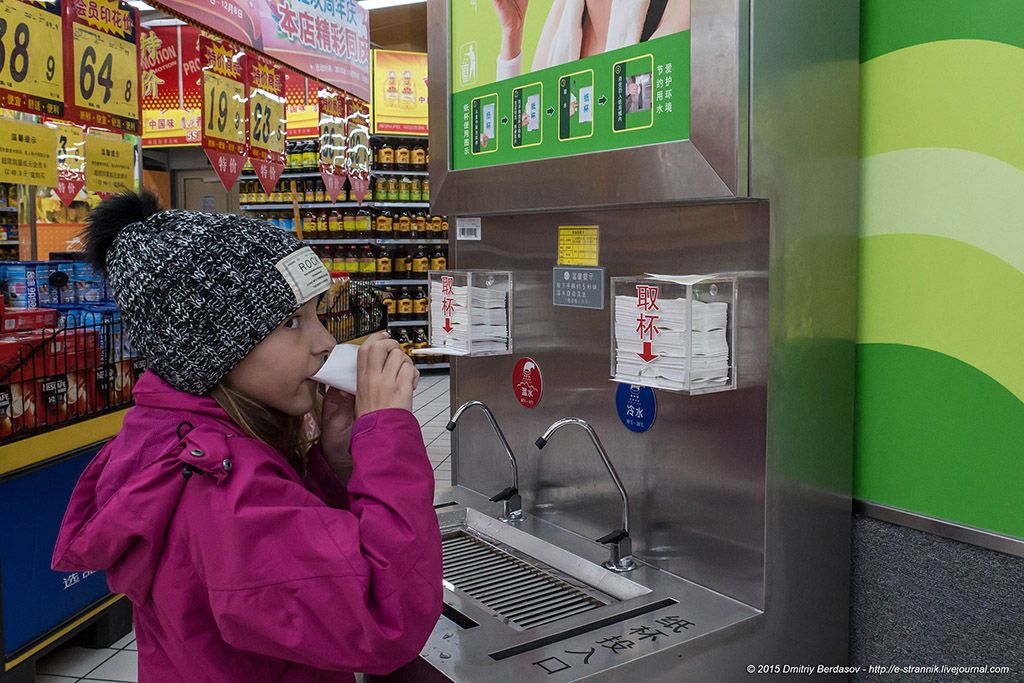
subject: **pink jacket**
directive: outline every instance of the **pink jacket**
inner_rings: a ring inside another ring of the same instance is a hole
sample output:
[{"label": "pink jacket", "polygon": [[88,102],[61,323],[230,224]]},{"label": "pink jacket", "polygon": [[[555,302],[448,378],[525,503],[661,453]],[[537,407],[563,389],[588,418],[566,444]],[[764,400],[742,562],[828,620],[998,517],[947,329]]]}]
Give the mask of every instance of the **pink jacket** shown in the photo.
[{"label": "pink jacket", "polygon": [[318,451],[310,454],[309,474],[304,482],[278,451],[244,435],[213,399],[181,393],[148,371],[135,387],[136,406],[127,413],[121,433],[101,450],[78,481],[60,530],[52,567],[61,571],[106,570],[111,590],[128,595],[134,606],[140,681],[284,682],[353,681],[352,670],[384,675],[416,657],[440,615],[442,596],[440,534],[433,506],[433,477],[417,420],[406,410],[388,409],[361,416],[352,429],[353,472],[346,491]]}]

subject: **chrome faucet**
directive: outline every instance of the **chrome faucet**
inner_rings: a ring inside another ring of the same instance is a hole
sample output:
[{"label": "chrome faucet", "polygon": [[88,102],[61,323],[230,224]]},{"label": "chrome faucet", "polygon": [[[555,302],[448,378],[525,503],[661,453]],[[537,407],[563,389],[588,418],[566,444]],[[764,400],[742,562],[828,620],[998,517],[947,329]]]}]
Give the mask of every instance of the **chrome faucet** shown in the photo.
[{"label": "chrome faucet", "polygon": [[552,424],[543,435],[534,442],[538,449],[543,449],[553,434],[561,428],[568,425],[577,425],[587,432],[613,480],[622,500],[622,527],[598,539],[597,542],[609,546],[611,553],[610,559],[602,565],[606,568],[618,572],[627,572],[635,569],[637,565],[632,556],[632,550],[629,532],[629,502],[628,495],[619,477],[595,431],[585,420],[570,417],[561,419]]},{"label": "chrome faucet", "polygon": [[519,491],[518,468],[516,459],[507,440],[489,408],[481,401],[471,400],[459,406],[445,428],[450,432],[454,431],[456,424],[463,414],[470,408],[477,407],[484,413],[490,425],[506,452],[510,461],[512,470],[512,484],[490,498],[491,502],[503,501],[504,510],[500,520],[507,523],[516,524],[522,521],[523,517],[521,497]]}]

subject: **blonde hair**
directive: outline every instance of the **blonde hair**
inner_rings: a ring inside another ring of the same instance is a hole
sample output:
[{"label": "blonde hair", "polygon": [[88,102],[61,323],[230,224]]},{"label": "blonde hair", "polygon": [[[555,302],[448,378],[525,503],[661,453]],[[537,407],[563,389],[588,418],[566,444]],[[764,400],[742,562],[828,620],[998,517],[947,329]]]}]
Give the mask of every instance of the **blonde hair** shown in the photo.
[{"label": "blonde hair", "polygon": [[291,416],[253,399],[222,381],[209,392],[211,396],[238,426],[249,436],[264,442],[281,452],[302,478],[305,476],[307,468],[307,451],[318,436],[322,403],[318,394],[312,415],[317,430],[310,430],[305,416]]}]

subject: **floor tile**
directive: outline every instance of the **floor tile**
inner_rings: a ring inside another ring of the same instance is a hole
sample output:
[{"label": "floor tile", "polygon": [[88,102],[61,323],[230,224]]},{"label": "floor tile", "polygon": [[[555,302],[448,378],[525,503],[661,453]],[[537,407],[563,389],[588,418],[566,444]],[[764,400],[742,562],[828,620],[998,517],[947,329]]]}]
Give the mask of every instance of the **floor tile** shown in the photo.
[{"label": "floor tile", "polygon": [[75,683],[80,679],[73,677],[57,676],[42,674],[36,674],[35,683]]},{"label": "floor tile", "polygon": [[111,646],[114,649],[125,649],[129,645],[133,643],[135,639],[134,632],[131,632],[123,638],[118,641]]},{"label": "floor tile", "polygon": [[82,677],[118,653],[118,650],[110,649],[93,649],[76,646],[69,646],[60,649],[38,661],[36,669],[39,673],[63,676]]},{"label": "floor tile", "polygon": [[84,680],[94,680],[138,683],[138,655],[137,651],[124,650],[109,659],[87,675]]}]

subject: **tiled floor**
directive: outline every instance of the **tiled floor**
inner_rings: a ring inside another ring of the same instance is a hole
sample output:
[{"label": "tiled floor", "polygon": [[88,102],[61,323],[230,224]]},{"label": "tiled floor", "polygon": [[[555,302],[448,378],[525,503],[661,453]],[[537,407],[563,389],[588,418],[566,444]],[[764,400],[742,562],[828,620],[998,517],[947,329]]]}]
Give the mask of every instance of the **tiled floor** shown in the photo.
[{"label": "tiled floor", "polygon": [[[40,660],[37,665],[37,683],[76,683],[80,681],[137,682],[138,657],[133,632],[110,648],[96,650],[73,646],[67,646]],[[449,396],[449,378],[447,374],[429,374],[422,377],[414,398],[414,412],[422,427],[429,456],[434,469],[436,487],[449,486],[451,479],[450,448],[449,433],[444,429],[450,415]]]}]

